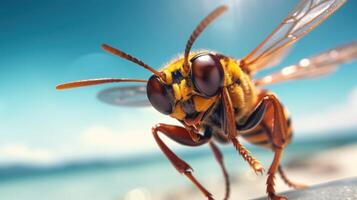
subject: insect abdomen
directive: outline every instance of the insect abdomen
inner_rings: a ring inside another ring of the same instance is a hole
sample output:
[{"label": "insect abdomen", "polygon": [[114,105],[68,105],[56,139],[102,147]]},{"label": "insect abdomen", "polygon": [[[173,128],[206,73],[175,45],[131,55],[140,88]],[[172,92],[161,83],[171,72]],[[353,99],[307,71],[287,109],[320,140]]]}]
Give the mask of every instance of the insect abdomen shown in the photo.
[{"label": "insect abdomen", "polygon": [[[271,138],[273,137],[272,134],[272,130],[273,120],[269,114],[268,114],[258,126],[251,131],[240,135],[245,139],[245,140],[252,144],[263,147],[270,148],[272,147],[272,142]],[[292,139],[293,131],[291,123],[291,119],[289,116],[288,112],[286,110],[285,115],[287,120],[286,121],[288,129],[287,133],[288,137],[288,141],[286,141],[286,144],[290,143],[291,139]]]}]

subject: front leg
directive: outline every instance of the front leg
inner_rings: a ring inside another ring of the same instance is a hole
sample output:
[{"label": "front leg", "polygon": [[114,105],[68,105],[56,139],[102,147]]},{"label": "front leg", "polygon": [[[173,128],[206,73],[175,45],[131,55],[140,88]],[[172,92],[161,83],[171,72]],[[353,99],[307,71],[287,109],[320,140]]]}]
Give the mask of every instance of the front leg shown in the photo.
[{"label": "front leg", "polygon": [[223,199],[224,200],[228,200],[230,193],[230,185],[229,176],[226,168],[223,161],[223,155],[219,149],[214,143],[212,140],[210,143],[209,142],[212,151],[216,159],[216,160],[220,166],[224,177],[225,183],[225,195]]},{"label": "front leg", "polygon": [[250,155],[250,153],[239,141],[237,137],[237,133],[235,117],[234,112],[233,105],[230,98],[228,90],[224,87],[222,90],[222,100],[224,112],[223,117],[223,126],[224,132],[228,134],[228,139],[232,141],[233,144],[239,153],[248,163],[253,169],[256,173],[258,173],[262,174],[264,170],[263,166],[260,163],[257,159]]},{"label": "front leg", "polygon": [[271,140],[273,145],[274,157],[270,167],[268,171],[268,176],[266,184],[267,184],[267,191],[269,199],[276,200],[285,200],[288,198],[281,196],[277,195],[275,191],[275,175],[278,170],[283,152],[284,149],[288,141],[288,129],[286,121],[287,121],[284,112],[283,108],[281,104],[274,94],[265,94],[262,100],[262,105],[266,105],[267,109],[271,108],[273,112],[272,119],[272,127],[270,131],[271,135]]},{"label": "front leg", "polygon": [[[253,113],[246,123],[240,128],[248,130],[254,129],[261,121],[261,120],[267,116],[272,124],[271,129],[269,132],[271,138],[272,148],[274,152],[274,157],[270,167],[268,171],[268,177],[266,182],[267,186],[267,191],[269,199],[274,200],[286,200],[286,198],[282,196],[277,195],[275,191],[275,175],[279,168],[282,155],[283,151],[289,140],[288,129],[287,124],[287,120],[285,116],[283,107],[275,95],[265,92],[261,92],[261,100]],[[250,123],[251,120],[257,123]]]},{"label": "front leg", "polygon": [[[192,130],[188,130],[182,127],[173,125],[163,124],[158,124],[152,128],[152,132],[155,139],[160,148],[169,160],[180,173],[185,175],[208,199],[213,200],[212,194],[205,189],[200,183],[192,174],[192,170],[191,166],[184,161],[168,148],[166,144],[162,141],[158,134],[159,131],[164,134],[173,140],[181,144],[189,146],[198,146],[206,143],[211,139],[211,135],[207,136],[203,136]],[[198,137],[197,141],[193,140],[191,136],[193,133]]]}]

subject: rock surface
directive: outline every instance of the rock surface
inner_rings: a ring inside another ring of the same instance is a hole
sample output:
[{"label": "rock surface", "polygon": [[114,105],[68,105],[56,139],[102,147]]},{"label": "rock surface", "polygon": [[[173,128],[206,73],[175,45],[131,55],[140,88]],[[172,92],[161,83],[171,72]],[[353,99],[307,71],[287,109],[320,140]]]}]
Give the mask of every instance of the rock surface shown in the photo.
[{"label": "rock surface", "polygon": [[[289,200],[357,200],[357,178],[353,178],[349,179],[346,179],[338,181],[335,181],[317,185],[306,189],[300,190],[294,190],[282,193],[283,195],[288,197]],[[255,200],[265,200],[268,198],[264,197]]]}]

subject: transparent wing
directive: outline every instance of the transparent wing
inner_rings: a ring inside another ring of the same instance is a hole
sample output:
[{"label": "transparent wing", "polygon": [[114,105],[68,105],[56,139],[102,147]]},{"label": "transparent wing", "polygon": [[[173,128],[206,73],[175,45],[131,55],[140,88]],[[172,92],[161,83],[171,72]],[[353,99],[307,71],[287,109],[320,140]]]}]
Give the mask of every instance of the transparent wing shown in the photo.
[{"label": "transparent wing", "polygon": [[256,85],[266,85],[290,80],[306,78],[313,78],[319,76],[325,75],[335,71],[341,64],[351,61],[357,58],[357,41],[350,43],[327,51],[312,57],[303,59],[297,64],[286,67],[279,71],[270,75],[264,77],[255,81]]},{"label": "transparent wing", "polygon": [[[282,48],[271,54],[271,55],[258,60],[253,64],[255,65],[248,65],[252,67],[254,66],[257,70],[263,68],[263,67],[266,68],[278,65],[290,52],[292,48],[292,44],[291,46],[284,48]],[[250,70],[248,71],[254,72],[254,70],[252,71],[249,69]]]},{"label": "transparent wing", "polygon": [[139,86],[134,86],[114,87],[106,89],[105,89],[99,92],[97,96],[100,101],[113,105],[120,106],[135,107],[139,107],[152,106],[147,98],[146,87],[145,85],[141,85]]},{"label": "transparent wing", "polygon": [[276,63],[276,61],[282,58],[287,48],[313,29],[325,20],[348,0],[301,0],[299,4],[294,9],[272,33],[267,38],[245,57],[242,60],[243,67],[250,72],[253,73],[264,68]]}]

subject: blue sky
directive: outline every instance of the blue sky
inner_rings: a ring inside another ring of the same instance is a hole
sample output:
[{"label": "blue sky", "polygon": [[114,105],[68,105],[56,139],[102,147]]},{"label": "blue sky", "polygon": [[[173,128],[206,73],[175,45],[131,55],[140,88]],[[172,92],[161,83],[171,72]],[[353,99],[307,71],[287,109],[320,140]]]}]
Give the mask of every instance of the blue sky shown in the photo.
[{"label": "blue sky", "polygon": [[[143,0],[123,1],[70,1],[66,0],[56,1],[3,1],[0,8],[0,137],[0,157],[4,162],[23,159],[53,161],[59,156],[69,158],[77,156],[106,155],[134,152],[145,149],[158,150],[150,133],[150,127],[155,123],[170,120],[150,109],[136,109],[120,108],[103,104],[95,98],[97,92],[109,86],[101,86],[65,91],[55,91],[54,86],[59,83],[87,78],[112,77],[148,78],[150,73],[131,63],[103,52],[99,44],[108,43],[140,58],[157,69],[183,51],[186,40],[197,23],[215,7],[223,3],[230,5],[230,9],[198,39],[193,48],[212,49],[237,58],[244,56],[268,35],[288,13],[298,1],[270,0],[265,1],[257,0],[245,1],[241,0],[219,1],[206,0],[188,1]],[[269,87],[276,92],[297,120],[301,124],[306,124],[306,116],[312,115],[320,119],[318,114],[331,112],[352,103],[357,85],[357,62],[346,65],[333,75],[322,79],[294,82]],[[329,19],[298,42],[292,52],[281,65],[293,64],[302,58],[357,39],[356,9],[357,2],[351,0]]]}]

